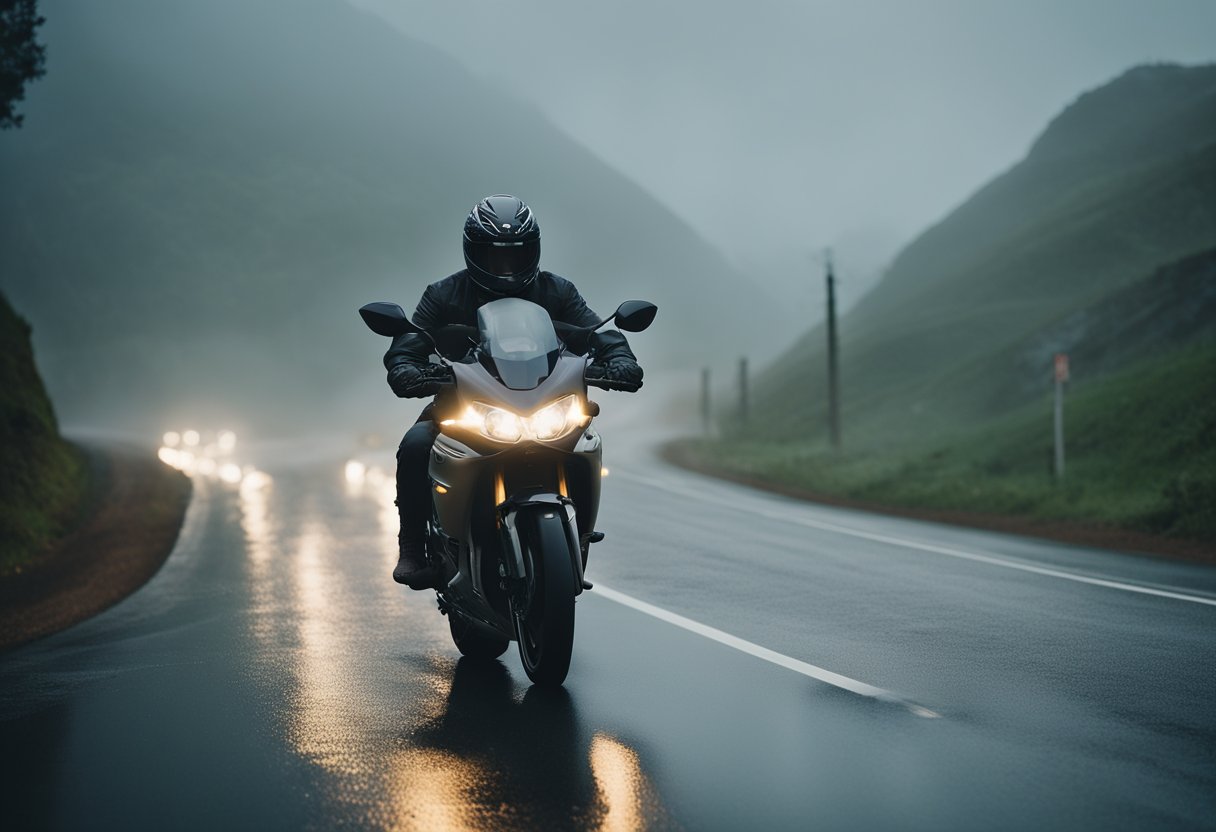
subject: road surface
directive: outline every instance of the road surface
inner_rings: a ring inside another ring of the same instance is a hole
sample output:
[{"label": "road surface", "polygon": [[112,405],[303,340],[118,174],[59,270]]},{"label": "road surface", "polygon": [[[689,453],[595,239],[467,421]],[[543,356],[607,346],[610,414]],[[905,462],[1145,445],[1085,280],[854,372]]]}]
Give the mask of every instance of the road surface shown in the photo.
[{"label": "road surface", "polygon": [[575,655],[564,691],[531,690],[514,651],[488,666],[459,660],[430,593],[413,593],[390,582],[396,519],[386,481],[347,482],[341,454],[285,447],[259,461],[270,477],[238,486],[201,481],[177,546],[162,571],[135,595],[94,620],[0,657],[0,710],[5,828],[110,829],[889,829],[1216,828],[1216,570],[801,503],[672,469],[609,437],[602,526],[609,538],[593,550],[589,576],[598,586],[579,600]]}]

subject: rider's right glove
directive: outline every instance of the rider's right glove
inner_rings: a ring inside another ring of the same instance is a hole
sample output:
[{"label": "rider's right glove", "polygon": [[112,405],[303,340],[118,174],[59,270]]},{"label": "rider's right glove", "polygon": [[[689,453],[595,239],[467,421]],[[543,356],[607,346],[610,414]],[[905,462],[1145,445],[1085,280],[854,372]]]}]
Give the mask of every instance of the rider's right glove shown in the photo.
[{"label": "rider's right glove", "polygon": [[643,370],[636,362],[622,358],[615,358],[603,364],[594,363],[588,367],[586,374],[587,379],[596,379],[601,378],[613,382],[617,388],[634,392],[642,386]]},{"label": "rider's right glove", "polygon": [[423,367],[410,363],[401,363],[392,368],[388,374],[388,381],[391,388],[397,396],[405,398],[423,398],[433,396],[453,380],[451,369],[440,365],[429,365]]}]

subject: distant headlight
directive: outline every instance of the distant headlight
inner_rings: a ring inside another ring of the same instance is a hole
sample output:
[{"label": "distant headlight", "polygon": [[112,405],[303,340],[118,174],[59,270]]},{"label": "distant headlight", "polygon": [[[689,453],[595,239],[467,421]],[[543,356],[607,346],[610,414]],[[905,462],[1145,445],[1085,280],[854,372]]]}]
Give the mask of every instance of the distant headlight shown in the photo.
[{"label": "distant headlight", "polygon": [[512,444],[526,438],[548,441],[555,440],[586,424],[587,418],[578,395],[572,394],[555,401],[537,411],[531,417],[522,417],[507,410],[479,402],[471,402],[459,419],[442,421],[443,426],[455,425],[478,432],[492,440]]}]

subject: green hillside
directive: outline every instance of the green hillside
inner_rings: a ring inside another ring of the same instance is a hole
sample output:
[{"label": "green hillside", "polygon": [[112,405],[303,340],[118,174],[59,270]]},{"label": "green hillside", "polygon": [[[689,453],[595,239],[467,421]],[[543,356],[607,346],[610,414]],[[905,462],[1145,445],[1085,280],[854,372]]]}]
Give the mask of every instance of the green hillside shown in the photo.
[{"label": "green hillside", "polygon": [[[902,251],[878,287],[840,322],[844,454],[827,450],[823,328],[810,331],[758,380],[754,412],[766,414],[744,433],[727,420],[724,441],[692,443],[684,451],[718,467],[829,494],[894,505],[1023,515],[1045,520],[1074,519],[1169,534],[1216,539],[1212,469],[1216,468],[1216,142],[1216,67],[1140,66],[1081,98],[1051,123],[1024,160],[993,181]],[[1068,399],[1069,470],[1063,487],[1049,477],[1051,361],[1057,351],[1071,354],[1074,380]]]},{"label": "green hillside", "polygon": [[460,230],[470,205],[489,192],[516,191],[536,208],[544,229],[544,266],[575,279],[595,309],[605,311],[629,296],[653,299],[664,311],[647,356],[650,365],[693,360],[698,348],[678,336],[701,331],[704,319],[726,318],[736,299],[704,294],[696,310],[678,300],[702,285],[747,286],[693,231],[653,198],[557,130],[533,107],[465,71],[455,60],[339,0],[217,0],[203,4],[171,0],[49,0],[45,5],[48,72],[26,103],[26,127],[0,141],[0,284],[34,322],[42,368],[66,422],[132,428],[237,416],[279,430],[334,424],[333,409],[342,404],[357,412],[385,402],[379,343],[365,332],[353,310],[371,299],[414,304],[426,284],[461,268]]},{"label": "green hillside", "polygon": [[[880,284],[841,323],[843,411],[850,446],[896,443],[998,417],[1043,387],[1049,375],[1050,348],[1038,367],[1014,359],[1010,351],[1029,333],[1096,302],[1163,265],[1216,245],[1216,67],[1153,66],[1134,69],[1105,87],[1081,97],[1050,125],[1023,161],[985,187],[901,252]],[[775,416],[761,428],[773,438],[824,436],[825,357],[823,329],[817,326],[758,382],[757,403]]]},{"label": "green hillside", "polygon": [[0,294],[0,575],[27,561],[68,526],[78,511],[88,480],[80,453],[60,437],[54,412],[35,367],[29,325],[16,314],[4,296]]}]

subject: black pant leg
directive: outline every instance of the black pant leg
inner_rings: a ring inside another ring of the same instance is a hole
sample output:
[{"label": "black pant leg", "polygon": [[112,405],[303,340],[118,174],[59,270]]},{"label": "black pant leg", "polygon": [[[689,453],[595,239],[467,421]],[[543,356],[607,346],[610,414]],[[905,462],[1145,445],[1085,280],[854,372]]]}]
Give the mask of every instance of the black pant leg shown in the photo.
[{"label": "black pant leg", "polygon": [[437,427],[434,421],[424,420],[415,423],[405,435],[398,448],[396,477],[398,510],[401,524],[402,536],[415,535],[417,540],[422,537],[429,512],[429,482],[428,469],[430,449],[437,435]]}]

